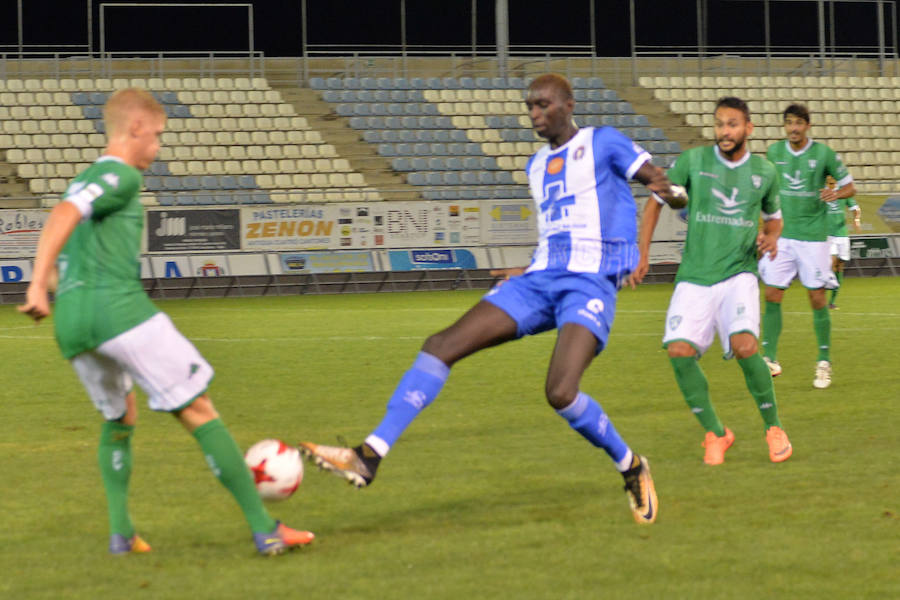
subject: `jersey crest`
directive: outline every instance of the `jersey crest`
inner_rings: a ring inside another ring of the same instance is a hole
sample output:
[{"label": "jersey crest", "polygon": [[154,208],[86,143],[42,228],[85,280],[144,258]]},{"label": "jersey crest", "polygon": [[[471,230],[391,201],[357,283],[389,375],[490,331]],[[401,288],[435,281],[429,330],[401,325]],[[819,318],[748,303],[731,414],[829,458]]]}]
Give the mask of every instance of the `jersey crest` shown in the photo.
[{"label": "jersey crest", "polygon": [[744,210],[739,206],[744,203],[737,200],[739,190],[736,186],[732,188],[730,195],[727,195],[715,187],[711,187],[711,193],[722,202],[722,206],[717,209],[722,213],[728,215],[734,215]]}]

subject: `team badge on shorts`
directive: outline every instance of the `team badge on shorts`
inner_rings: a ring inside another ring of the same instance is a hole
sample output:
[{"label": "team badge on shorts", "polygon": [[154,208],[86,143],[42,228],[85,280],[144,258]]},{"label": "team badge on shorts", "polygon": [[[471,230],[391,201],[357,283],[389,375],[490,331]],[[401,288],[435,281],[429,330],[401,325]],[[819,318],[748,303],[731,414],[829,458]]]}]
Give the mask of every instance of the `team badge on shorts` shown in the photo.
[{"label": "team badge on shorts", "polygon": [[675,315],[669,318],[669,328],[674,331],[680,324],[683,318],[679,315]]}]

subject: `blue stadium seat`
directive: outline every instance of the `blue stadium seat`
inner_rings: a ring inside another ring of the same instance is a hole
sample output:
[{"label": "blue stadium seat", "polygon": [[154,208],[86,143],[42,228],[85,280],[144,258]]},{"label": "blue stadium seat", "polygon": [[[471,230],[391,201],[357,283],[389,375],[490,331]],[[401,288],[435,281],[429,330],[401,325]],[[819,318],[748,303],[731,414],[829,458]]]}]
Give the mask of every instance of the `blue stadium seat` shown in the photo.
[{"label": "blue stadium seat", "polygon": [[411,185],[418,185],[416,186],[426,185],[425,174],[420,172],[412,172],[407,175],[407,182]]},{"label": "blue stadium seat", "polygon": [[408,79],[404,77],[398,77],[393,80],[392,85],[392,89],[403,90],[408,90],[410,87],[410,83]]},{"label": "blue stadium seat", "polygon": [[381,106],[386,106],[388,114],[396,116],[401,116],[405,114],[405,104],[395,103],[390,103]]},{"label": "blue stadium seat", "polygon": [[402,90],[396,89],[385,93],[387,93],[389,97],[391,102],[397,102],[404,103],[409,101],[409,95],[407,90]]},{"label": "blue stadium seat", "polygon": [[382,130],[378,133],[380,133],[382,141],[386,142],[395,143],[401,141],[398,130]]},{"label": "blue stadium seat", "polygon": [[100,106],[86,105],[81,107],[85,118],[88,119],[102,119],[102,110]]},{"label": "blue stadium seat", "polygon": [[447,185],[460,185],[460,180],[459,173],[455,171],[447,171],[442,174],[443,176],[443,183]]},{"label": "blue stadium seat", "polygon": [[158,203],[162,206],[172,206],[176,204],[176,200],[174,194],[157,194],[156,197]]},{"label": "blue stadium seat", "polygon": [[410,88],[416,90],[420,90],[429,89],[426,84],[426,80],[421,77],[414,77],[410,79]]},{"label": "blue stadium seat", "polygon": [[433,130],[433,135],[436,142],[448,143],[452,141],[449,131],[445,130]]},{"label": "blue stadium seat", "polygon": [[208,190],[214,190],[219,189],[219,183],[216,177],[209,175],[205,175],[200,178],[200,185],[201,189]]},{"label": "blue stadium seat", "polygon": [[514,89],[525,89],[525,84],[524,79],[517,77],[510,77],[507,81],[507,87]]},{"label": "blue stadium seat", "polygon": [[200,189],[200,179],[196,176],[191,175],[179,178],[170,178],[173,179],[177,179],[182,189],[187,190],[196,190]]},{"label": "blue stadium seat", "polygon": [[393,102],[392,96],[391,92],[387,90],[383,90],[379,89],[370,92],[372,97],[372,101],[376,102],[385,103],[389,103]]},{"label": "blue stadium seat", "polygon": [[156,176],[145,176],[144,179],[144,185],[148,191],[155,191],[163,189],[161,178]]},{"label": "blue stadium seat", "polygon": [[416,129],[409,128],[411,129],[406,129],[396,130],[398,137],[401,142],[414,143],[418,141]]},{"label": "blue stadium seat", "polygon": [[429,145],[430,154],[437,156],[446,156],[454,154],[450,148],[452,144],[438,143],[433,143]]},{"label": "blue stadium seat", "polygon": [[391,165],[394,170],[403,172],[412,171],[412,165],[411,161],[407,158],[403,157],[398,157],[391,160]]},{"label": "blue stadium seat", "polygon": [[442,84],[444,89],[460,89],[461,85],[459,80],[455,78],[451,77],[446,77],[442,79]]},{"label": "blue stadium seat", "polygon": [[250,175],[240,175],[238,178],[238,184],[241,189],[257,189],[257,184],[254,177]]},{"label": "blue stadium seat", "polygon": [[366,89],[373,90],[377,88],[377,82],[375,78],[371,77],[364,77],[360,79],[360,89]]},{"label": "blue stadium seat", "polygon": [[475,89],[476,85],[475,84],[475,80],[471,77],[465,76],[458,79],[460,89]]},{"label": "blue stadium seat", "polygon": [[444,89],[444,83],[442,79],[438,77],[429,77],[426,81],[426,85],[424,89],[428,89],[435,90]]},{"label": "blue stadium seat", "polygon": [[360,83],[358,78],[354,77],[345,77],[343,80],[343,88],[350,90],[356,90],[360,88]]},{"label": "blue stadium seat", "polygon": [[510,185],[514,184],[512,173],[508,171],[496,171],[494,174],[496,183],[501,184],[505,184]]},{"label": "blue stadium seat", "polygon": [[234,176],[230,175],[219,176],[219,185],[221,189],[230,190],[238,189],[239,187],[237,180]]},{"label": "blue stadium seat", "polygon": [[179,102],[178,98],[176,93],[171,91],[162,91],[158,92],[161,102],[165,104],[178,104]]},{"label": "blue stadium seat", "polygon": [[416,143],[413,147],[413,154],[420,156],[427,156],[431,154],[431,149],[428,144],[422,143]]},{"label": "blue stadium seat", "polygon": [[189,118],[193,117],[188,106],[180,104],[170,105],[172,109],[172,116],[176,118]]},{"label": "blue stadium seat", "polygon": [[498,89],[502,89],[510,87],[507,79],[503,77],[493,77],[491,80],[491,87]]},{"label": "blue stadium seat", "polygon": [[434,138],[434,134],[432,130],[424,129],[418,129],[413,132],[415,136],[417,141],[424,142],[431,142],[436,141]]},{"label": "blue stadium seat", "polygon": [[107,94],[103,92],[91,92],[89,94],[90,104],[101,106],[105,104],[108,98]]},{"label": "blue stadium seat", "polygon": [[381,134],[381,131],[375,130],[367,130],[363,132],[363,140],[368,143],[372,143],[377,144],[383,141]]},{"label": "blue stadium seat", "polygon": [[411,156],[414,154],[413,145],[406,143],[400,143],[395,145],[397,155],[402,156]]},{"label": "blue stadium seat", "polygon": [[463,143],[468,142],[468,139],[466,131],[457,129],[448,129],[450,136],[451,142]]},{"label": "blue stadium seat", "polygon": [[476,89],[489,89],[494,87],[492,83],[491,78],[487,77],[476,77],[474,81],[474,85]]},{"label": "blue stadium seat", "polygon": [[478,173],[475,171],[461,171],[460,174],[461,183],[465,185],[479,185]]},{"label": "blue stadium seat", "polygon": [[382,103],[374,103],[369,105],[363,104],[359,104],[356,106],[366,106],[370,110],[370,114],[378,116],[387,116],[390,114],[387,109],[386,105]]},{"label": "blue stadium seat", "polygon": [[321,77],[313,77],[309,79],[309,86],[313,89],[317,90],[321,90],[326,88],[325,79]]},{"label": "blue stadium seat", "polygon": [[351,128],[358,129],[368,129],[368,120],[364,117],[349,117],[349,124]]},{"label": "blue stadium seat", "polygon": [[356,104],[343,103],[335,105],[335,111],[338,115],[343,116],[352,116],[356,114],[355,110]]},{"label": "blue stadium seat", "polygon": [[233,194],[226,192],[221,192],[213,195],[213,204],[229,205],[234,203]]},{"label": "blue stadium seat", "polygon": [[345,95],[345,91],[333,90],[326,90],[322,92],[322,98],[324,101],[332,103],[345,102],[349,100]]},{"label": "blue stadium seat", "polygon": [[378,154],[389,157],[392,156],[396,156],[398,153],[398,146],[405,146],[405,144],[396,145],[391,143],[383,143],[378,145],[377,150]]},{"label": "blue stadium seat", "polygon": [[430,159],[422,157],[414,157],[410,159],[412,170],[417,171],[429,171],[429,161]]},{"label": "blue stadium seat", "polygon": [[371,103],[376,102],[375,94],[375,90],[364,89],[354,91],[355,96],[357,102],[362,102]]},{"label": "blue stadium seat", "polygon": [[344,88],[342,79],[335,77],[330,77],[325,80],[325,85],[326,89],[339,90]]},{"label": "blue stadium seat", "polygon": [[590,77],[588,83],[588,87],[595,88],[601,88],[606,87],[601,77],[594,77]]},{"label": "blue stadium seat", "polygon": [[458,171],[464,170],[464,166],[463,159],[456,157],[448,157],[446,160],[446,167],[451,170]]},{"label": "blue stadium seat", "polygon": [[376,128],[383,129],[385,128],[390,129],[403,129],[402,122],[402,118],[397,116],[391,116],[383,118],[383,125]]},{"label": "blue stadium seat", "polygon": [[427,160],[428,170],[435,171],[444,171],[448,170],[446,161],[444,157],[434,157]]},{"label": "blue stadium seat", "polygon": [[433,186],[441,185],[443,182],[443,178],[441,173],[437,172],[429,172],[425,174],[426,184]]}]

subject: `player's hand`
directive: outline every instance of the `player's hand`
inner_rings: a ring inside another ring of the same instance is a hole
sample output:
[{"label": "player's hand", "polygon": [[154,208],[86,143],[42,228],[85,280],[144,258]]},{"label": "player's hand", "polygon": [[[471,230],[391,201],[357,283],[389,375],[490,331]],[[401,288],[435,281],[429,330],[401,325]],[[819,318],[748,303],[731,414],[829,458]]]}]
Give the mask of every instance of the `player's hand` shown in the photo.
[{"label": "player's hand", "polygon": [[760,232],[757,237],[756,243],[759,256],[761,257],[765,254],[768,253],[770,261],[777,256],[777,237],[771,237],[762,232]]},{"label": "player's hand", "polygon": [[525,271],[525,267],[515,267],[511,268],[494,269],[490,270],[490,275],[496,277],[503,277],[504,280],[508,280],[512,277],[522,275]]},{"label": "player's hand", "polygon": [[825,187],[820,192],[820,199],[824,202],[830,202],[838,200],[837,190]]},{"label": "player's hand", "polygon": [[17,307],[18,311],[30,317],[37,323],[51,313],[49,299],[46,289],[35,286],[29,286],[26,295],[25,303]]},{"label": "player's hand", "polygon": [[649,270],[649,259],[642,255],[637,266],[634,271],[629,274],[625,279],[624,284],[630,286],[633,290],[641,283]]}]

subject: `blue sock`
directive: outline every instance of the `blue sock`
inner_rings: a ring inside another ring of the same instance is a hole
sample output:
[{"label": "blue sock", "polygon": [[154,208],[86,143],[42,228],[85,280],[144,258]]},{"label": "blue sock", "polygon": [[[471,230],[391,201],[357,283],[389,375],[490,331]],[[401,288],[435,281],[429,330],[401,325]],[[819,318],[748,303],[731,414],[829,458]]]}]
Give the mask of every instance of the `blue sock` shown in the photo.
[{"label": "blue sock", "polygon": [[617,468],[622,472],[630,466],[632,454],[628,446],[620,436],[599,404],[589,396],[580,391],[571,405],[556,412],[567,420],[570,426],[596,447],[603,448],[616,464]]},{"label": "blue sock", "polygon": [[416,418],[423,409],[431,403],[441,390],[449,374],[450,368],[436,357],[425,352],[420,352],[412,366],[401,379],[387,405],[387,411],[381,422],[366,440],[382,457],[396,441],[409,424]]}]

